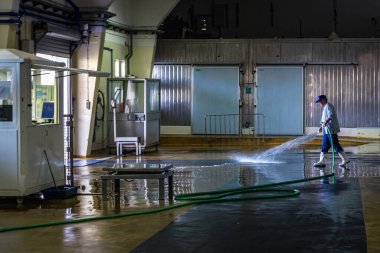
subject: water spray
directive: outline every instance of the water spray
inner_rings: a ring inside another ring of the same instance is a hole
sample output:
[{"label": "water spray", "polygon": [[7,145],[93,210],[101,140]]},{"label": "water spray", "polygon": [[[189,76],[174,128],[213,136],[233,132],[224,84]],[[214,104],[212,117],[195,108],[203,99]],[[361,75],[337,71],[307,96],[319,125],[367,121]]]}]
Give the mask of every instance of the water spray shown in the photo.
[{"label": "water spray", "polygon": [[273,160],[273,157],[287,150],[297,147],[302,144],[308,142],[312,140],[317,136],[318,132],[316,132],[311,134],[299,137],[293,140],[284,143],[278,146],[265,151],[253,156],[247,157],[237,157],[239,158],[235,159],[241,163],[261,163],[259,164],[266,163],[283,163]]}]

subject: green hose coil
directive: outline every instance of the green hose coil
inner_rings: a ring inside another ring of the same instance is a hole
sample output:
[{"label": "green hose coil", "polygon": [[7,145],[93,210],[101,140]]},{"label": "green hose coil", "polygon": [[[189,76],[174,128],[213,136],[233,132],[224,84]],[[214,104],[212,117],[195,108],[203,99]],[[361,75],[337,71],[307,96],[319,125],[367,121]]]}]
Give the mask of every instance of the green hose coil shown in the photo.
[{"label": "green hose coil", "polygon": [[[241,201],[263,199],[283,198],[288,197],[297,196],[301,192],[295,189],[277,188],[279,186],[288,185],[317,180],[326,179],[332,176],[335,183],[334,165],[335,167],[334,148],[333,149],[332,170],[331,174],[303,179],[294,180],[260,185],[233,188],[224,190],[204,192],[200,192],[188,194],[175,195],[175,200],[180,201],[188,201],[185,202],[162,208],[132,212],[107,216],[94,217],[60,221],[37,224],[21,226],[17,226],[0,228],[0,233],[37,228],[61,225],[73,224],[93,221],[120,218],[161,212],[190,205],[211,203],[233,201]],[[332,137],[329,128],[327,127],[331,143],[333,147]],[[252,196],[246,196],[230,197],[236,195],[249,194]]]}]

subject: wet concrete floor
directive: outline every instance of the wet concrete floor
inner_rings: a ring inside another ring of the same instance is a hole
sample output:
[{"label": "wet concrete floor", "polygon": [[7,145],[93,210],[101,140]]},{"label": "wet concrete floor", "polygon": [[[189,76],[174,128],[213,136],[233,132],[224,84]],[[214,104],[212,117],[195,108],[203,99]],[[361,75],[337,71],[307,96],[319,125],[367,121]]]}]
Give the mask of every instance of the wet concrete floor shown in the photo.
[{"label": "wet concrete floor", "polygon": [[[328,216],[326,224],[317,232],[304,233],[291,241],[291,236],[285,241],[292,246],[292,252],[321,252],[321,247],[302,248],[302,246],[323,239],[322,234],[334,235],[333,239],[339,240],[343,235],[352,234],[351,251],[345,251],[341,243],[333,243],[334,247],[328,252],[380,252],[380,201],[378,197],[380,193],[380,145],[374,142],[367,146],[350,147],[346,149],[351,159],[349,170],[339,169],[336,165],[337,182],[322,180],[317,180],[289,186],[301,190],[301,195],[292,199],[270,200],[261,200],[257,203],[245,202],[230,204],[210,204],[198,206],[189,206],[153,214],[31,229],[0,233],[0,252],[131,252],[161,252],[169,246],[170,252],[220,252],[232,242],[223,242],[221,233],[213,233],[198,240],[184,240],[201,232],[214,231],[232,231],[237,239],[249,233],[253,236],[246,238],[251,244],[246,241],[235,240],[237,245],[251,246],[251,251],[256,249],[262,252],[288,252],[289,248],[284,244],[268,243],[258,247],[254,240],[262,240],[258,233],[260,226],[273,227],[262,234],[269,237],[272,231],[281,231],[285,229],[304,229],[319,225],[322,219],[306,219],[303,227],[291,218],[295,211],[294,206],[307,210],[308,198],[314,201],[317,193],[321,200],[317,204],[326,209],[331,208],[331,212],[324,212],[323,217]],[[28,197],[22,204],[17,204],[15,199],[0,199],[0,227],[24,226],[43,223],[84,218],[105,216],[169,206],[179,201],[158,200],[158,180],[134,180],[121,182],[121,199],[110,195],[107,201],[102,201],[100,175],[104,174],[102,169],[117,162],[130,163],[169,163],[174,165],[174,195],[178,194],[216,190],[299,179],[323,175],[331,172],[331,159],[328,159],[328,165],[324,170],[313,168],[312,163],[316,161],[318,156],[318,149],[300,149],[288,151],[275,157],[270,163],[260,164],[250,163],[246,160],[262,150],[255,148],[161,148],[157,151],[147,151],[139,159],[129,152],[121,161],[113,157],[102,161],[95,158],[88,159],[84,162],[78,161],[75,170],[75,185],[79,186],[78,196],[65,200],[42,200]],[[246,224],[258,224],[258,227],[251,226],[240,229],[225,222],[206,222],[210,215],[218,217],[220,221],[233,217]],[[289,226],[280,228],[272,222],[266,223],[272,214],[278,216],[278,208],[289,210],[281,214]],[[317,217],[322,214],[316,208],[308,210],[308,217]],[[189,229],[178,234],[178,228],[187,224]],[[213,247],[201,243],[206,240],[215,242]],[[259,210],[264,210],[259,216],[249,215]],[[297,244],[303,249],[308,250],[297,251]],[[173,244],[173,235],[179,235]],[[107,157],[109,154],[100,154],[99,157]],[[355,200],[350,200],[350,196],[355,196]],[[340,195],[335,196],[338,188]],[[221,207],[224,212],[217,212]],[[163,243],[160,247],[156,241]]]}]

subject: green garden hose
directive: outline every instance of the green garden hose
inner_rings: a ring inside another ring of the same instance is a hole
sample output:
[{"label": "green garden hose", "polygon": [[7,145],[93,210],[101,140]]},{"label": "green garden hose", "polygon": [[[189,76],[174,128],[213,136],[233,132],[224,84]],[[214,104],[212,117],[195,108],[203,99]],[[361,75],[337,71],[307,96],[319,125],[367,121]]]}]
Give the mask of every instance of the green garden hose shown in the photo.
[{"label": "green garden hose", "polygon": [[329,126],[326,126],[330,141],[332,150],[332,174],[334,174],[333,178],[333,182],[335,182],[335,155],[334,144],[332,138],[332,136]]},{"label": "green garden hose", "polygon": [[[156,209],[139,211],[107,216],[94,217],[60,221],[37,224],[21,226],[17,226],[0,228],[0,233],[19,230],[24,230],[28,229],[71,224],[93,221],[119,218],[156,213],[165,211],[190,205],[220,202],[252,200],[259,199],[266,199],[290,197],[300,195],[299,191],[295,189],[291,189],[277,188],[278,186],[295,184],[309,181],[325,179],[330,177],[334,177],[334,167],[335,163],[334,154],[334,149],[333,149],[332,172],[331,174],[303,179],[294,180],[260,185],[235,188],[216,191],[202,192],[187,194],[182,194],[175,196],[175,200],[180,201],[188,201],[184,203],[180,203],[166,207]],[[250,196],[242,197],[243,196],[233,197],[229,196],[246,194],[250,192]],[[327,127],[331,143],[333,145],[330,131]]]}]

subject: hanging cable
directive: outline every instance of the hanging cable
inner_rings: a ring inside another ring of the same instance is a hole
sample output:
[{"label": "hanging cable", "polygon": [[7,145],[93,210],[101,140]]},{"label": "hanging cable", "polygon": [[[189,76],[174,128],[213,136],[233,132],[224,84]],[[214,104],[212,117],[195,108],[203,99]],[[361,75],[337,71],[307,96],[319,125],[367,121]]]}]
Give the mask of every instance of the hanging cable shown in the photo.
[{"label": "hanging cable", "polygon": [[[98,90],[98,94],[96,110],[95,116],[96,120],[96,126],[100,126],[97,124],[104,121],[105,113],[105,98],[104,93],[100,90]],[[99,114],[99,107],[101,111],[100,117]]]},{"label": "hanging cable", "polygon": [[[86,107],[89,111],[91,107],[90,99],[89,82],[89,76],[87,73],[87,94]],[[89,42],[90,44],[89,40],[90,40],[88,36],[87,49],[87,70],[89,70]]]}]

